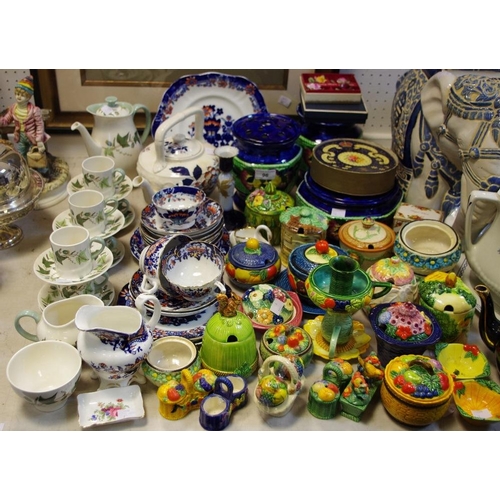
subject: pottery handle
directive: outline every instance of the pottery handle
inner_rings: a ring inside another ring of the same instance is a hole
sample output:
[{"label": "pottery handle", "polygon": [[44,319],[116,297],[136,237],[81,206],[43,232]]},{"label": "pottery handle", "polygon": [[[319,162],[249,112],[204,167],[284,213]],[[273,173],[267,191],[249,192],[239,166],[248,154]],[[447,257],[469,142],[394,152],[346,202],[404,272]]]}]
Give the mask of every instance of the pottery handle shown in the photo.
[{"label": "pottery handle", "polygon": [[223,376],[218,376],[215,382],[214,393],[221,396],[229,401],[231,401],[233,393],[234,388],[232,382],[228,378]]},{"label": "pottery handle", "polygon": [[498,205],[500,203],[498,195],[496,192],[489,192],[478,190],[474,190],[469,194],[468,205],[466,211],[465,223],[464,234],[465,232],[464,241],[464,253],[472,249],[475,243],[473,240],[473,220],[474,208],[479,201],[491,202]]},{"label": "pottery handle", "polygon": [[155,149],[156,157],[155,164],[158,164],[158,168],[162,169],[165,162],[165,141],[167,132],[181,122],[191,115],[195,115],[195,139],[201,143],[205,142],[203,138],[204,124],[203,109],[194,106],[189,108],[168,118],[157,128],[155,135]]},{"label": "pottery handle", "polygon": [[151,128],[151,113],[149,109],[149,108],[142,104],[135,104],[133,107],[133,112],[134,116],[135,114],[140,108],[144,111],[146,119],[144,130],[140,138],[141,145],[142,143],[143,145],[148,136]]},{"label": "pottery handle", "polygon": [[276,355],[271,355],[265,359],[263,364],[259,371],[259,378],[269,374],[274,374],[271,368],[272,363],[277,362],[285,366],[290,376],[290,380],[286,382],[288,386],[288,393],[291,394],[295,392],[300,379],[299,375],[293,363],[286,358],[282,356]]},{"label": "pottery handle", "polygon": [[270,228],[266,225],[259,225],[256,227],[256,231],[257,235],[262,234],[263,231],[266,235],[266,239],[268,243],[270,243],[272,239],[272,232]]},{"label": "pottery handle", "polygon": [[24,310],[19,312],[16,317],[14,323],[16,329],[20,335],[31,341],[35,342],[39,340],[37,336],[32,334],[28,332],[21,326],[20,321],[23,317],[28,317],[32,318],[37,325],[41,321],[41,316],[39,312],[28,310]]},{"label": "pottery handle", "polygon": [[[141,314],[145,322],[147,327],[154,328],[157,324],[160,318],[161,312],[161,305],[158,299],[155,295],[144,293],[140,293],[135,300],[135,306]],[[154,309],[152,317],[147,321],[147,311],[145,307],[145,302],[150,301],[153,303]]]},{"label": "pottery handle", "polygon": [[387,294],[392,288],[392,283],[386,282],[372,282],[373,289],[374,288],[381,288],[383,289],[373,294],[372,298],[375,299],[379,298]]}]

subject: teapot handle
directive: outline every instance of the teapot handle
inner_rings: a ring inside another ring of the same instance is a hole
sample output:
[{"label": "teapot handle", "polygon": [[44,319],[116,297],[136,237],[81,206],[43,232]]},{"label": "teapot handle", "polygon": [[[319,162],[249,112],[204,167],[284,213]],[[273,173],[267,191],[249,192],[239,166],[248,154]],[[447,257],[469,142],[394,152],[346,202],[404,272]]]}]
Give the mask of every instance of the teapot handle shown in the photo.
[{"label": "teapot handle", "polygon": [[497,192],[490,192],[479,190],[473,190],[469,196],[468,204],[466,212],[464,233],[464,252],[473,248],[474,244],[472,236],[473,214],[475,205],[479,201],[490,201],[495,204],[500,204],[500,199]]},{"label": "teapot handle", "polygon": [[378,287],[383,289],[373,294],[372,299],[377,299],[387,294],[392,288],[392,283],[388,282],[377,282],[373,281],[372,284],[373,289]]},{"label": "teapot handle", "polygon": [[204,122],[203,109],[194,106],[188,108],[181,112],[167,118],[157,129],[155,135],[155,139],[156,161],[161,163],[163,165],[164,161],[165,151],[164,145],[165,141],[165,137],[168,131],[175,126],[191,115],[195,115],[195,135],[194,139],[200,142],[204,142],[203,138]]},{"label": "teapot handle", "polygon": [[140,139],[141,144],[144,144],[144,142],[147,138],[150,132],[151,126],[151,113],[149,109],[145,105],[141,104],[135,104],[133,107],[133,116],[140,109],[144,110],[145,115],[146,119],[145,127]]}]

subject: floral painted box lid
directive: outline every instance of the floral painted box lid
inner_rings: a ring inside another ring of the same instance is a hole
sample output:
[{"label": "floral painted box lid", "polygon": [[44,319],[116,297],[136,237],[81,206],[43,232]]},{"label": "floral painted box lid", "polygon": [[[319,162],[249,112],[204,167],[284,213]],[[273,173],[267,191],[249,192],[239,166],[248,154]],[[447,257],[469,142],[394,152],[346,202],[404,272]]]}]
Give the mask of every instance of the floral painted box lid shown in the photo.
[{"label": "floral painted box lid", "polygon": [[393,230],[397,233],[408,223],[417,220],[429,220],[443,221],[444,213],[443,211],[415,205],[404,202],[403,201],[398,208],[394,216],[393,223]]}]

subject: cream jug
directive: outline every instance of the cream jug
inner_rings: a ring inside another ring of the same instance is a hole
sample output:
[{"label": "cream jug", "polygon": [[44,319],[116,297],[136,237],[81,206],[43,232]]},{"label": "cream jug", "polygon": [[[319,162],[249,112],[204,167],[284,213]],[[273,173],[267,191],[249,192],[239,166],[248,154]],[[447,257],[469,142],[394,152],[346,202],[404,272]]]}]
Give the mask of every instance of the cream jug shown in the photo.
[{"label": "cream jug", "polygon": [[[63,341],[75,346],[79,332],[75,324],[75,317],[78,310],[85,305],[95,305],[104,306],[102,300],[92,295],[84,294],[86,295],[78,295],[49,304],[41,313],[29,310],[24,310],[18,313],[15,319],[15,327],[19,334],[31,341],[56,340]],[[25,317],[31,318],[36,324],[36,334],[30,333],[21,326],[21,320]]]},{"label": "cream jug", "polygon": [[[79,122],[72,123],[71,130],[78,130],[83,138],[89,156],[109,156],[113,158],[116,167],[124,170],[128,176],[132,178],[136,175],[136,164],[144,143],[150,133],[151,117],[149,109],[143,104],[131,104],[124,102],[119,102],[116,97],[106,97],[105,103],[92,104],[85,109],[94,116],[94,126],[90,135],[87,129]],[[143,109],[146,119],[145,127],[143,132],[140,136],[134,122],[136,111]]]},{"label": "cream jug", "polygon": [[[100,380],[99,390],[114,387],[125,387],[131,383],[142,362],[150,352],[153,342],[152,329],[158,322],[162,308],[157,298],[153,295],[141,294],[136,299],[136,309],[126,306],[84,306],[76,313],[75,324],[80,331],[77,340],[77,348],[83,359],[94,371]],[[146,301],[154,304],[154,314],[146,321],[147,316],[145,306]],[[136,381],[143,382],[147,381],[143,378]]]}]

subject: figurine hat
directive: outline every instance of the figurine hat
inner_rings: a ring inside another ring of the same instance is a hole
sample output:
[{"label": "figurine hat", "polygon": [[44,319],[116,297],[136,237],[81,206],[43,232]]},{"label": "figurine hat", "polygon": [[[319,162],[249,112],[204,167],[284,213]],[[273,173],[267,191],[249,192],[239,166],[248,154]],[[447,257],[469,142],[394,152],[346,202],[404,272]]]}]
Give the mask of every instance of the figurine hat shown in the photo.
[{"label": "figurine hat", "polygon": [[16,84],[16,88],[22,89],[23,90],[31,95],[35,94],[34,93],[34,85],[33,78],[30,74],[28,76],[22,79]]}]

